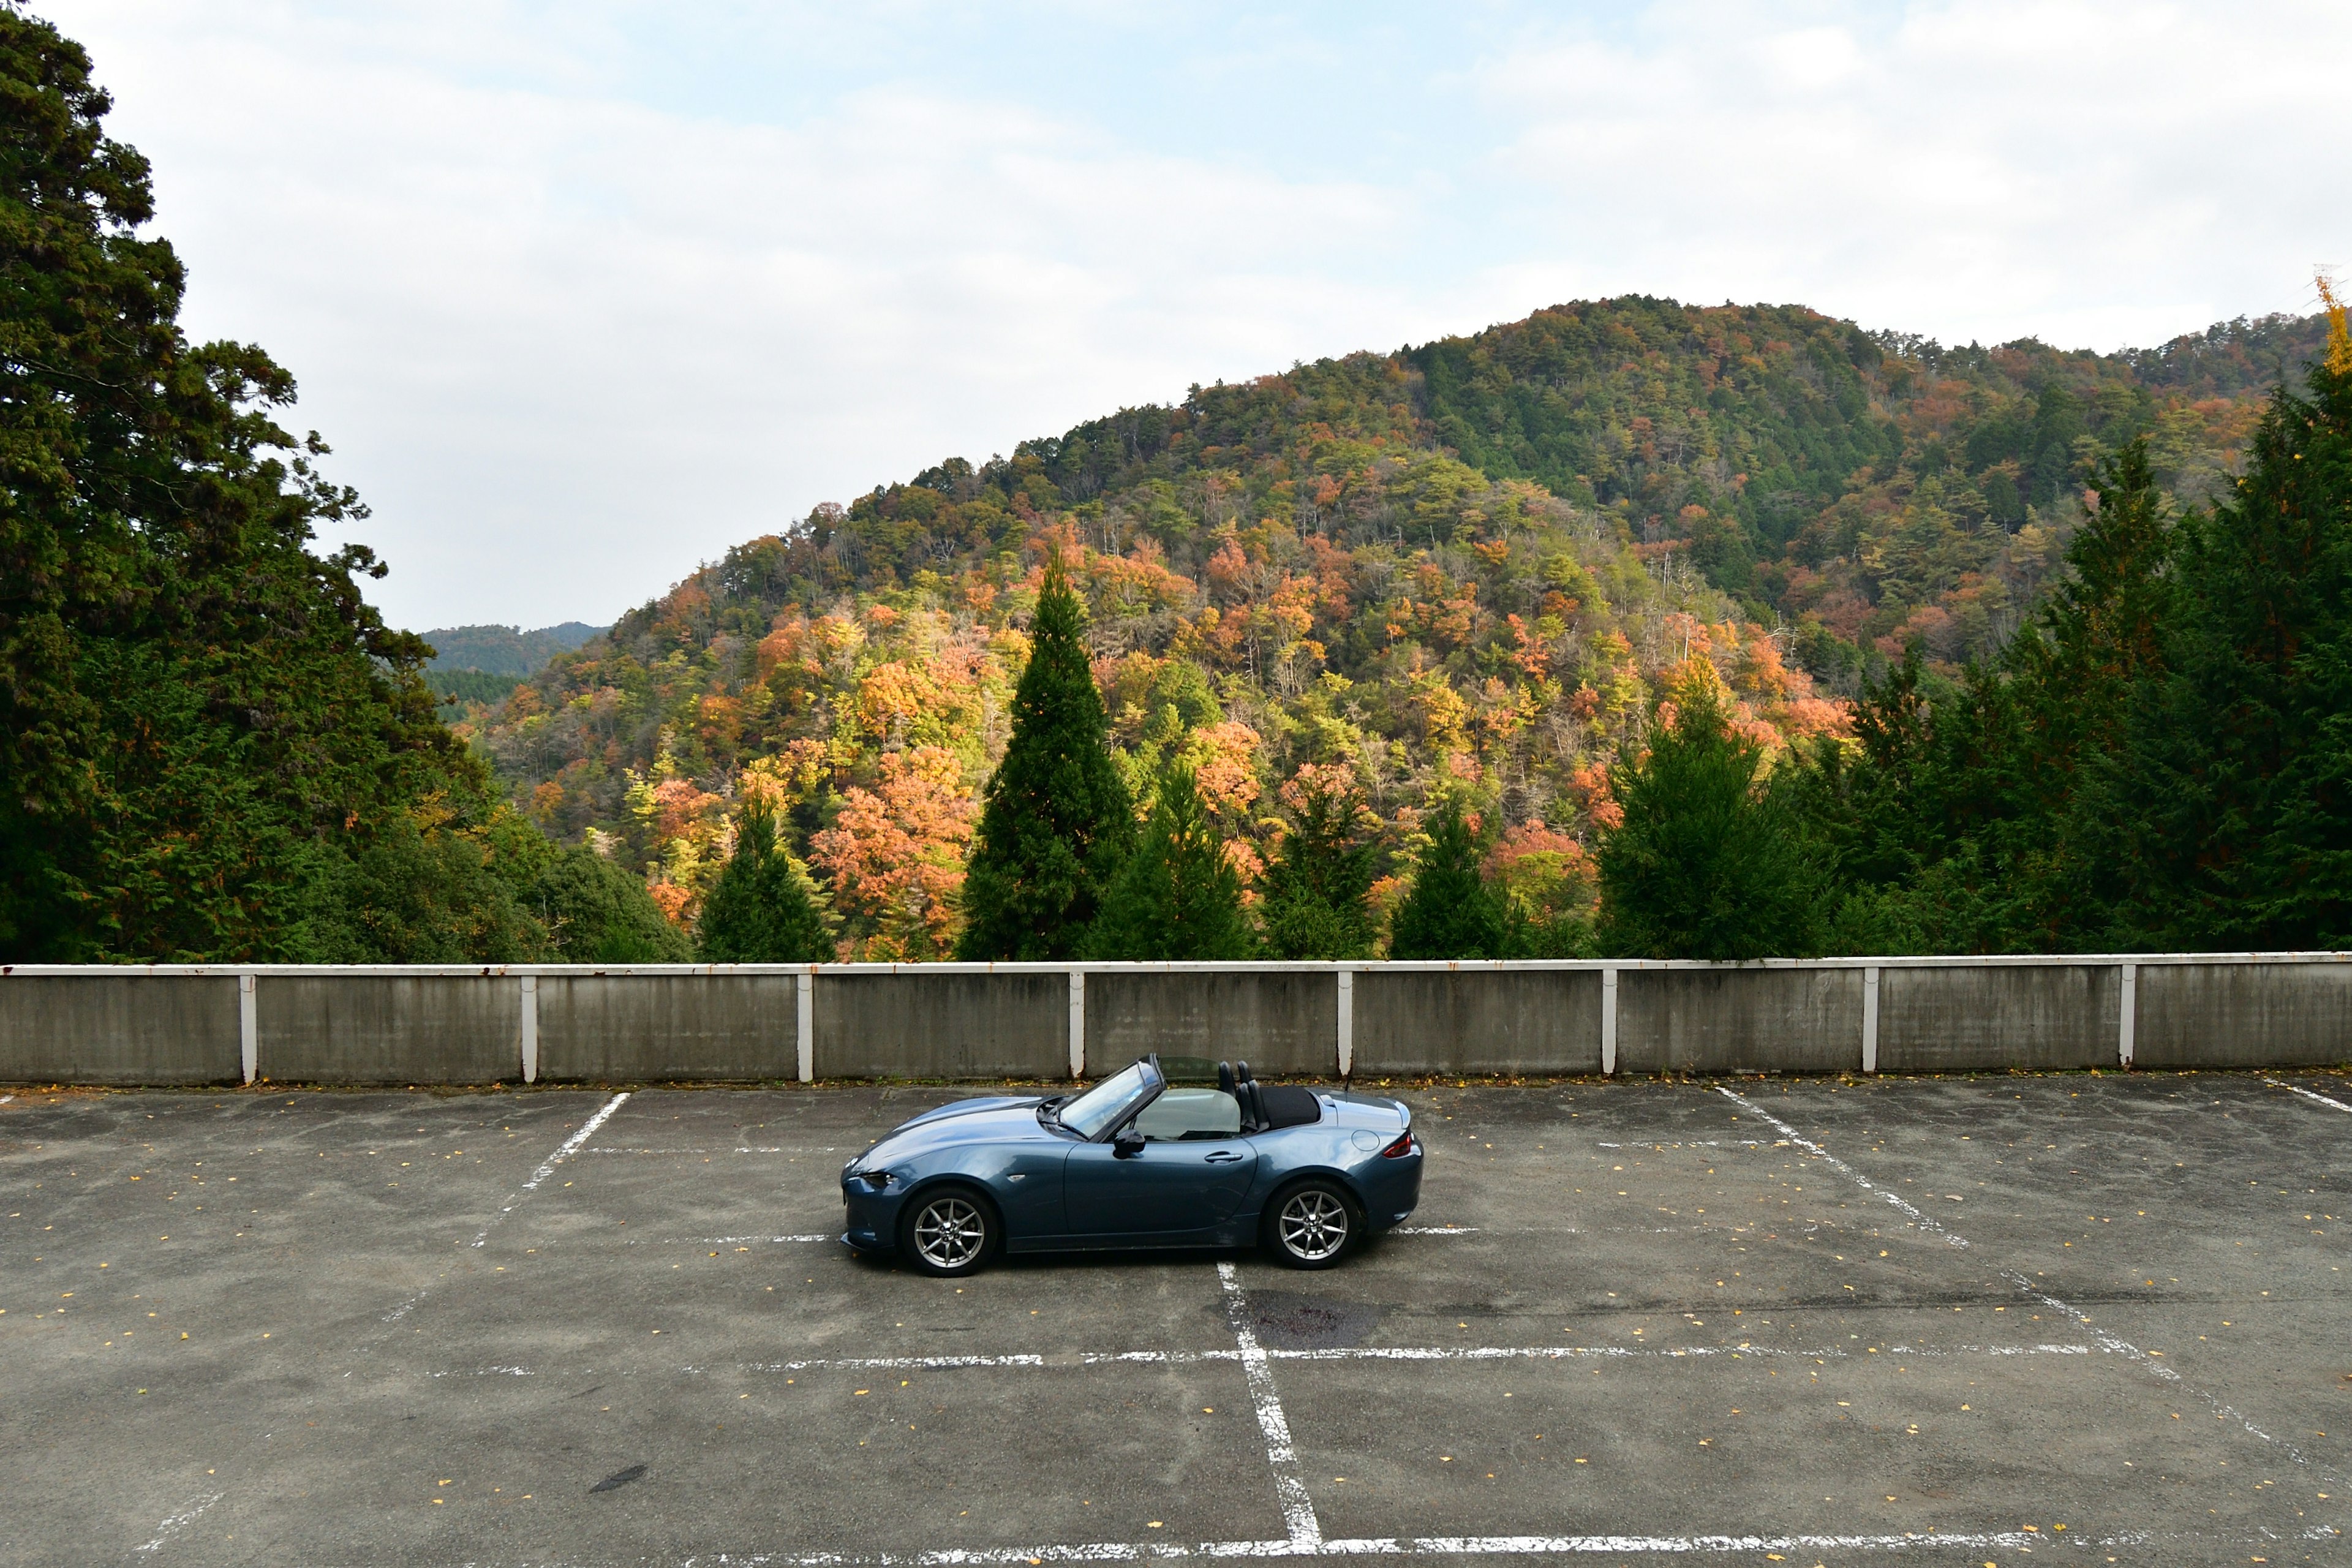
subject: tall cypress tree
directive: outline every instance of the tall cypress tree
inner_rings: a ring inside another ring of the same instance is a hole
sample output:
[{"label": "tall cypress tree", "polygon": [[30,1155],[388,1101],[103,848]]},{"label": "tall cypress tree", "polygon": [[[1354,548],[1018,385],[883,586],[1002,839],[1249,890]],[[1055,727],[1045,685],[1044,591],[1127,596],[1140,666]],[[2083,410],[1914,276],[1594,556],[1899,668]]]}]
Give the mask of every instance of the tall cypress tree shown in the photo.
[{"label": "tall cypress tree", "polygon": [[739,823],[737,845],[706,902],[698,924],[701,958],[711,963],[805,963],[828,961],[835,956],[824,916],[806,874],[777,838],[773,816],[761,802],[748,805]]},{"label": "tall cypress tree", "polygon": [[364,547],[313,554],[314,525],[364,517],[354,495],[322,479],[313,462],[326,448],[279,428],[272,413],[294,400],[294,380],[254,346],[190,342],[178,324],[185,272],[168,243],[142,232],[153,215],[147,161],[103,132],[110,104],[81,47],[13,4],[0,6],[0,958],[309,959],[323,928],[361,929],[330,906],[377,871],[421,878],[448,931],[481,931],[497,952],[525,942],[511,906],[462,864],[471,848],[432,841],[481,828],[489,815],[486,776],[440,723],[419,671],[431,648],[386,626],[362,595],[362,579],[383,574]]},{"label": "tall cypress tree", "polygon": [[1602,839],[1596,857],[1603,898],[1601,936],[1605,951],[1633,957],[1727,959],[1808,955],[1817,941],[1821,884],[1810,839],[1792,808],[1785,780],[1767,778],[1759,743],[1734,731],[1715,691],[1703,688],[1687,692],[1672,727],[1656,727],[1647,756],[1612,767],[1611,786],[1625,816]]},{"label": "tall cypress tree", "polygon": [[1480,874],[1481,847],[1458,802],[1448,797],[1428,821],[1429,847],[1418,858],[1412,888],[1392,920],[1390,956],[1396,959],[1496,958],[1505,956],[1508,937],[1505,903]]},{"label": "tall cypress tree", "polygon": [[2112,847],[2112,872],[2128,889],[2118,921],[2122,939],[2150,948],[2336,948],[2352,942],[2352,348],[2340,310],[2332,310],[2328,359],[2309,371],[2307,395],[2275,393],[2233,495],[2209,513],[2190,513],[2179,527],[2177,606],[2168,624],[2163,677],[2143,684],[2130,715],[2129,739],[2099,778],[2087,807],[2095,820],[2124,826]]},{"label": "tall cypress tree", "polygon": [[1097,912],[1102,889],[1133,836],[1130,801],[1108,749],[1108,721],[1085,647],[1085,610],[1057,560],[1049,561],[1032,626],[1032,654],[1015,690],[1009,748],[989,784],[963,892],[966,923],[957,957],[968,960],[1064,960],[1076,955]]},{"label": "tall cypress tree", "polygon": [[1295,789],[1285,789],[1294,803],[1291,825],[1264,878],[1262,912],[1266,952],[1275,958],[1333,960],[1370,957],[1375,933],[1368,899],[1375,870],[1373,847],[1357,829],[1363,805],[1352,789],[1329,784],[1312,770],[1303,770]]},{"label": "tall cypress tree", "polygon": [[1222,839],[1199,796],[1192,770],[1179,765],[1163,775],[1139,840],[1105,891],[1102,907],[1086,944],[1087,957],[1125,960],[1232,960],[1251,957],[1255,945],[1242,901],[1240,882]]}]

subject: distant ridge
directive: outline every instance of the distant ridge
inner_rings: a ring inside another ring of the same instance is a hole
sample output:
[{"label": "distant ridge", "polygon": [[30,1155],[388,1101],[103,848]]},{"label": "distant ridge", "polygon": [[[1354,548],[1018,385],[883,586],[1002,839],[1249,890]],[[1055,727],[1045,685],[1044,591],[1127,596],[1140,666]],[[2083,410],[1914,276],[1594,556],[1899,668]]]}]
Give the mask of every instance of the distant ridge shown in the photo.
[{"label": "distant ridge", "polygon": [[573,651],[609,628],[572,621],[529,631],[512,626],[481,625],[440,628],[423,634],[437,654],[425,668],[437,671],[472,671],[521,679],[535,673],[559,653]]}]

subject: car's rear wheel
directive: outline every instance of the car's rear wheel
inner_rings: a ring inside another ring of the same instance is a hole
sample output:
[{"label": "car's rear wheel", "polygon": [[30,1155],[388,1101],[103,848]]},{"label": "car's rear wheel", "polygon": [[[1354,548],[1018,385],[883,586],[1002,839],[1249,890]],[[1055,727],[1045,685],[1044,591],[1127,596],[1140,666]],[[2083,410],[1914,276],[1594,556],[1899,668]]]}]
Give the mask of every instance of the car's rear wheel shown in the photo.
[{"label": "car's rear wheel", "polygon": [[1001,1224],[992,1206],[979,1194],[964,1187],[943,1187],[923,1192],[906,1205],[899,1223],[898,1253],[918,1271],[936,1277],[959,1277],[973,1273],[985,1265],[1001,1242]]},{"label": "car's rear wheel", "polygon": [[1320,1269],[1337,1265],[1365,1233],[1362,1215],[1351,1196],[1334,1182],[1315,1178],[1284,1190],[1269,1205],[1263,1222],[1262,1246],[1286,1266],[1302,1269]]}]

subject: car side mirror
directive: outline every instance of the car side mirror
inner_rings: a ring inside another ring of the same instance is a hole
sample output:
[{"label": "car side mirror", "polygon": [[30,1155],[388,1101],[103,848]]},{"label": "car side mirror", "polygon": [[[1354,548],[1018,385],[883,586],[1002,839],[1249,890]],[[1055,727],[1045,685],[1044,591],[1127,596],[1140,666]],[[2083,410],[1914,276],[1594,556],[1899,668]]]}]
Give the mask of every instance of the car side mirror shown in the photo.
[{"label": "car side mirror", "polygon": [[1145,1140],[1139,1130],[1130,1125],[1120,1131],[1114,1140],[1112,1147],[1115,1157],[1122,1159],[1137,1157],[1144,1151]]}]

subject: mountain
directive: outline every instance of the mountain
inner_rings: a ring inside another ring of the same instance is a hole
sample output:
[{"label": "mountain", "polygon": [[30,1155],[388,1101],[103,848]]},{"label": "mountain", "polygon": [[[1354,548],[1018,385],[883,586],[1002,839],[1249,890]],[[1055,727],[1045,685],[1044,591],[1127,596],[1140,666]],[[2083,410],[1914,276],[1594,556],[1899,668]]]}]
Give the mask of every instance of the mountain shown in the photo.
[{"label": "mountain", "polygon": [[523,807],[562,838],[588,838],[646,870],[666,909],[689,914],[731,837],[732,801],[748,787],[772,794],[843,920],[846,954],[931,957],[949,921],[919,916],[953,898],[979,792],[1003,743],[1005,704],[1045,552],[1061,551],[1089,599],[1096,666],[1139,798],[1165,760],[1189,760],[1246,875],[1278,837],[1281,794],[1305,766],[1345,773],[1377,813],[1388,853],[1408,849],[1433,792],[1462,795],[1495,843],[1489,868],[1529,900],[1581,897],[1589,831],[1612,820],[1609,765],[1691,681],[1721,688],[1742,725],[1774,747],[1847,730],[1846,697],[1866,669],[1912,644],[1946,668],[2000,648],[2054,575],[2097,464],[2136,437],[2147,438],[2160,485],[2192,506],[2230,482],[2266,393],[2320,352],[2322,319],[2239,320],[2151,350],[2100,355],[2023,342],[1962,348],[1862,329],[1800,307],[1702,307],[1631,297],[1562,306],[1471,336],[1323,362],[1100,418],[979,465],[955,458],[733,549],[459,725]]},{"label": "mountain", "polygon": [[440,628],[423,635],[436,653],[426,668],[438,671],[476,671],[488,675],[524,677],[533,674],[557,654],[573,651],[608,629],[572,621],[530,631],[509,626],[488,625]]}]

